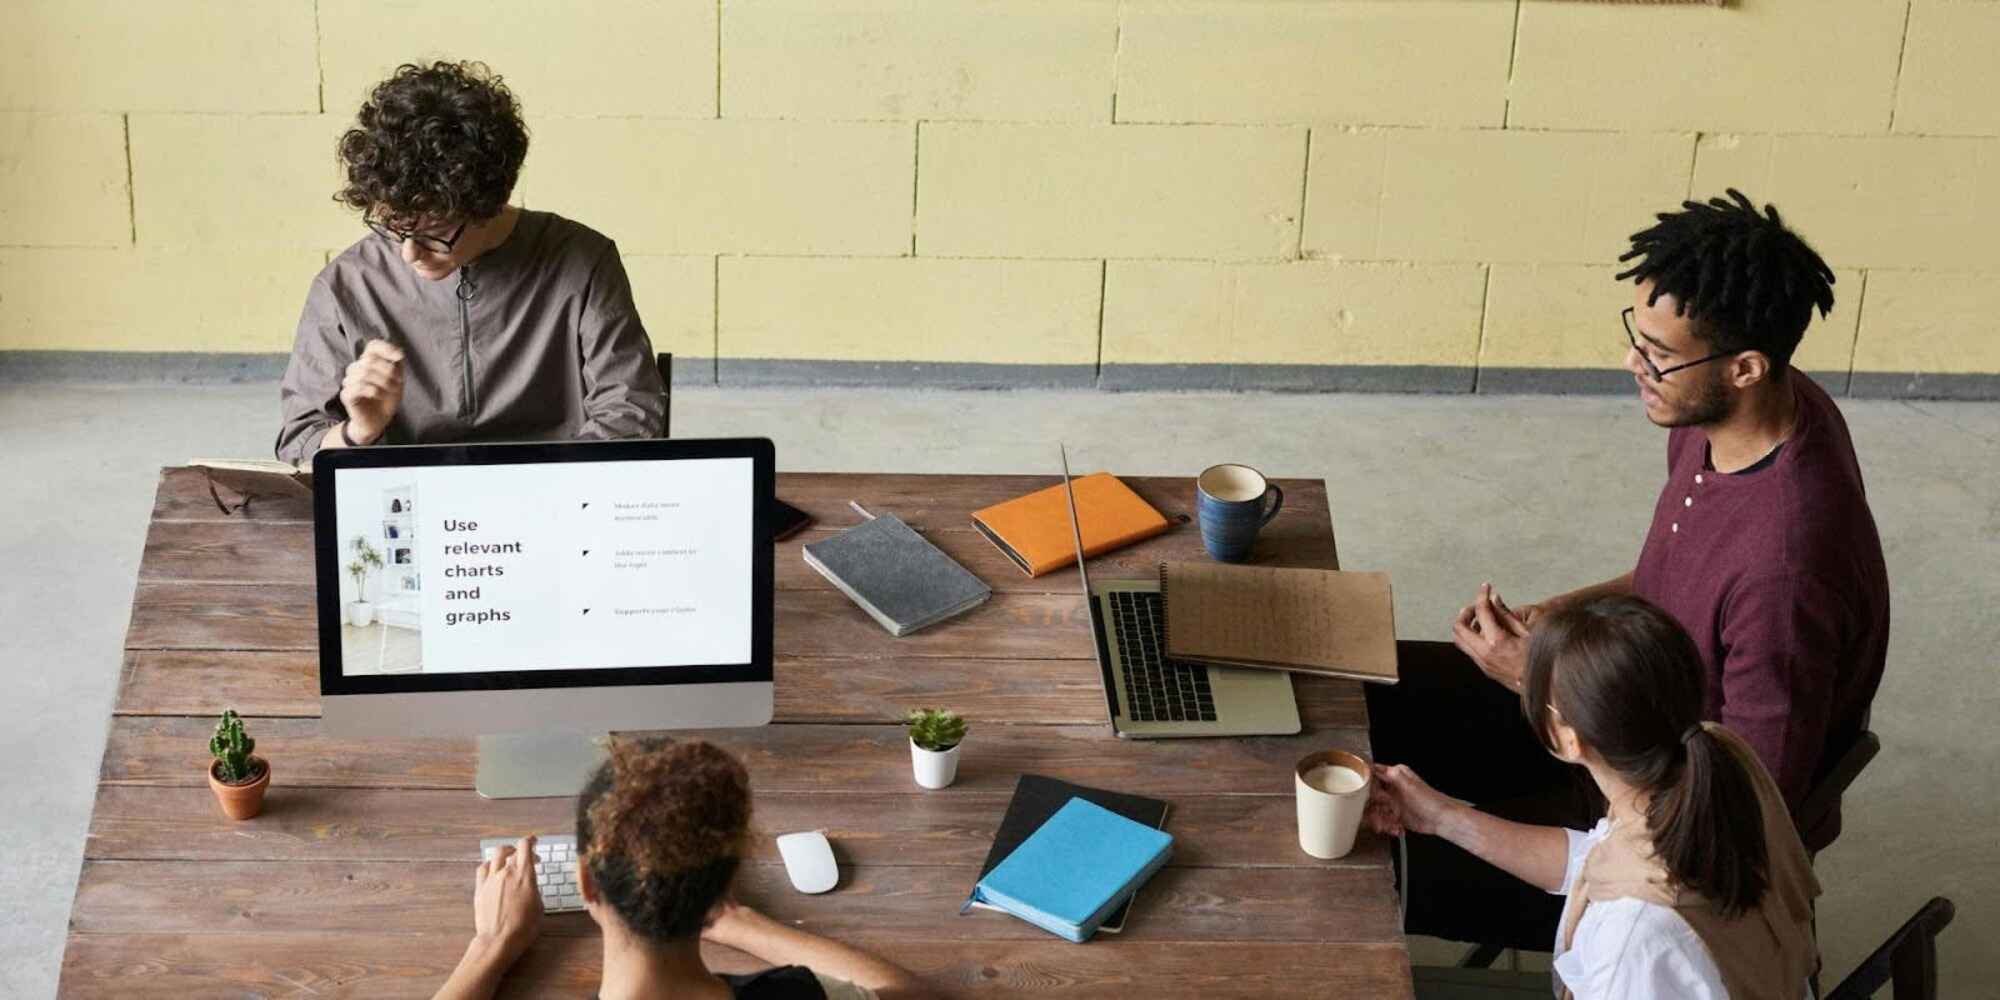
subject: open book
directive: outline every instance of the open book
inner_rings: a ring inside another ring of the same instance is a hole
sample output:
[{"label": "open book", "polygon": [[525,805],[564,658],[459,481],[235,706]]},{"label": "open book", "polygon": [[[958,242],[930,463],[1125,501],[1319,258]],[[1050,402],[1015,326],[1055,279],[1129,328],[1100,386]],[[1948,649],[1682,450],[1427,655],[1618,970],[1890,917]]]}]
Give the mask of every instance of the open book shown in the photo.
[{"label": "open book", "polygon": [[211,496],[225,513],[235,513],[252,500],[262,497],[310,497],[312,493],[312,470],[273,460],[247,460],[191,459],[187,465],[203,471],[207,478]]}]

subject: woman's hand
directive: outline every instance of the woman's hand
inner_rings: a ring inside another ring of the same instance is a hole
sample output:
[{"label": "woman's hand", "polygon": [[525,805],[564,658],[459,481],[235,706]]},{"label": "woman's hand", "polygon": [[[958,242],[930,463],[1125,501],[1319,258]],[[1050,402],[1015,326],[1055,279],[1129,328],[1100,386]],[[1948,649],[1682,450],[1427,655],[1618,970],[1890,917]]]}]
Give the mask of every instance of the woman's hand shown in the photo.
[{"label": "woman's hand", "polygon": [[534,836],[529,836],[515,845],[501,847],[493,858],[482,861],[477,870],[474,901],[475,945],[485,947],[504,964],[510,964],[528,948],[538,935],[543,906],[535,872]]},{"label": "woman's hand", "polygon": [[732,893],[726,895],[714,905],[701,932],[702,940],[746,951],[745,944],[756,937],[759,921],[769,922],[760,912],[737,901]]},{"label": "woman's hand", "polygon": [[1452,811],[1462,807],[1459,802],[1435,790],[1405,765],[1374,765],[1368,805],[1364,814],[1372,829],[1386,835],[1399,835],[1406,832],[1436,835]]}]

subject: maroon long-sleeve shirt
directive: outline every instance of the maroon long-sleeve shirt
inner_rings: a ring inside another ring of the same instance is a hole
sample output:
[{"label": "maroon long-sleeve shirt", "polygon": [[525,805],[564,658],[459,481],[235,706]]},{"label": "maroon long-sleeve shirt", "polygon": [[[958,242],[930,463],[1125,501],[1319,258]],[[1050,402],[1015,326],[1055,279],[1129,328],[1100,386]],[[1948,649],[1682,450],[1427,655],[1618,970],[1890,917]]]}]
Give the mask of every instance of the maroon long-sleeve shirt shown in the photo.
[{"label": "maroon long-sleeve shirt", "polygon": [[[1831,398],[1805,375],[1794,369],[1787,375],[1798,403],[1795,430],[1770,462],[1733,474],[1718,474],[1710,465],[1707,436],[1697,428],[1677,428],[1668,437],[1668,476],[1635,571],[1634,590],[1671,613],[1693,636],[1710,674],[1708,718],[1726,725],[1755,749],[1796,811],[1817,778],[1866,725],[1867,712],[1883,673],[1889,630],[1889,590],[1882,550],[1847,426]],[[1817,850],[1838,836],[1838,811],[1818,829],[1800,831],[1809,848]]]}]

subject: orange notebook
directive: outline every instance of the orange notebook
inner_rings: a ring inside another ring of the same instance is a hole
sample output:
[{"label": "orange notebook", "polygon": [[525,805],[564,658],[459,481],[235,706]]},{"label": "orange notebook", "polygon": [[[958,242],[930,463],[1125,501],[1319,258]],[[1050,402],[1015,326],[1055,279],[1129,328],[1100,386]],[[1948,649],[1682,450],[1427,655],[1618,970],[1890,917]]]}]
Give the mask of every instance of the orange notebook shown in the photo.
[{"label": "orange notebook", "polygon": [[[1064,487],[1060,484],[976,511],[971,516],[977,529],[1032,578],[1075,563],[1076,549]],[[1116,477],[1106,472],[1073,479],[1079,527],[1086,556],[1094,556],[1161,534],[1170,528],[1170,521]]]}]

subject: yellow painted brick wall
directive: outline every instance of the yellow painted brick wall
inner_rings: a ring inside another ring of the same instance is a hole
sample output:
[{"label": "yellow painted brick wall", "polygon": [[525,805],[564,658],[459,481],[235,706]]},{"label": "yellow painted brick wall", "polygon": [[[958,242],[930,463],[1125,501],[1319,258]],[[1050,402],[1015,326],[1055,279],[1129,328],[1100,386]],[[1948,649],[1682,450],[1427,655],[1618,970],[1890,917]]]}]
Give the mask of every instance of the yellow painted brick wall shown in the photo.
[{"label": "yellow painted brick wall", "polygon": [[894,255],[909,252],[916,126],[908,123],[848,123],[718,120],[690,122],[617,118],[533,119],[534,143],[521,181],[520,194],[534,208],[559,212],[607,233],[629,251],[665,253],[768,253]]},{"label": "yellow painted brick wall", "polygon": [[705,256],[671,256],[634,253],[621,249],[621,258],[631,285],[634,303],[643,319],[656,352],[671,352],[678,358],[713,357],[715,341],[716,258]]},{"label": "yellow painted brick wall", "polygon": [[1114,83],[1107,58],[1118,43],[1118,5],[1114,2],[993,3],[986,0],[731,0],[723,9],[723,116],[745,118],[991,120],[1100,122],[1108,119]]},{"label": "yellow painted brick wall", "polygon": [[482,60],[502,76],[534,114],[559,115],[713,118],[716,105],[716,5],[714,0],[567,0],[557,3],[494,3],[489,0],[318,0],[321,62],[327,110],[348,115],[373,86],[401,64],[440,58]]},{"label": "yellow painted brick wall", "polygon": [[1090,364],[1095,357],[1101,265],[1092,261],[1036,261],[979,259],[746,257],[721,260],[719,329],[730,356],[773,359],[894,360],[955,363]]},{"label": "yellow painted brick wall", "polygon": [[1307,197],[1304,250],[1309,255],[1378,260],[1454,260],[1586,262],[1612,259],[1627,246],[1626,236],[1650,220],[1652,212],[1676,205],[1686,193],[1695,139],[1682,134],[1410,129],[1358,130],[1315,130]]},{"label": "yellow painted brick wall", "polygon": [[339,178],[332,145],[369,86],[400,61],[482,58],[517,89],[534,137],[517,200],[582,220],[618,240],[657,346],[681,356],[1060,365],[1369,365],[1573,369],[1616,365],[1616,314],[1630,295],[1607,277],[1628,235],[1683,199],[1738,185],[1779,209],[1836,267],[1838,311],[1809,332],[1798,363],[1817,371],[2000,375],[1993,322],[1975,305],[2000,276],[2000,4],[1992,0],[1736,0],[1724,8],[1525,0],[604,0],[496,6],[459,0],[13,0],[0,19],[0,350],[283,350],[314,266],[363,235],[356,214],[330,201]]},{"label": "yellow painted brick wall", "polygon": [[102,249],[0,248],[0,323],[4,323],[4,348],[127,351],[285,352],[290,350],[307,286],[326,261],[324,252],[266,248],[249,255],[232,255],[209,248],[140,248]]},{"label": "yellow painted brick wall", "polygon": [[1113,257],[1247,259],[1291,257],[1297,250],[1300,184],[1306,153],[1305,129],[1136,125],[1055,126],[942,123],[922,128],[917,206],[917,251],[936,256]]},{"label": "yellow painted brick wall", "polygon": [[2000,4],[1989,0],[1917,0],[1910,12],[1905,49],[1905,65],[1897,87],[1894,130],[1899,133],[1941,135],[2000,135],[2000,59],[1994,43],[2000,36]]},{"label": "yellow painted brick wall", "polygon": [[1866,371],[1911,371],[1937,373],[1989,373],[2000,371],[2000,338],[1995,338],[1992,314],[1993,278],[1990,274],[1885,270],[1870,271],[1866,299],[1862,309],[1861,332],[1855,348],[1856,369]]},{"label": "yellow painted brick wall", "polygon": [[1503,124],[1514,5],[1483,0],[1443,0],[1419,3],[1246,3],[1237,0],[1131,6],[1125,17],[1118,54],[1118,121],[1138,122],[1344,123],[1495,127]]},{"label": "yellow painted brick wall", "polygon": [[130,200],[124,161],[124,122],[114,114],[0,113],[0,244],[31,246],[117,246],[131,242]]},{"label": "yellow painted brick wall", "polygon": [[1731,0],[1728,6],[1610,6],[1554,0],[1523,0],[1516,48],[1509,125],[1530,128],[1559,128],[1874,133],[1887,129],[1896,81],[1907,0]]},{"label": "yellow painted brick wall", "polygon": [[1205,363],[1210,364],[1408,365],[1472,366],[1476,360],[1485,268],[1475,264],[1340,263],[1311,261],[1236,265],[1202,262],[1112,261],[1105,281],[1104,360],[1106,364]]}]

